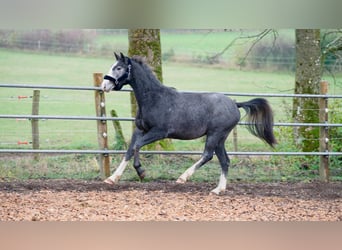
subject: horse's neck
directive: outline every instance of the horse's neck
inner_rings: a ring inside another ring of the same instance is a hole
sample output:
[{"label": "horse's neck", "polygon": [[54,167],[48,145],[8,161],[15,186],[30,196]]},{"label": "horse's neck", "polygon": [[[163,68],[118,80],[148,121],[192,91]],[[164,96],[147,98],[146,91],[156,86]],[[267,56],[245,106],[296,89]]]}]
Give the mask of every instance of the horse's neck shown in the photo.
[{"label": "horse's neck", "polygon": [[146,76],[144,73],[146,72],[140,73],[142,72],[137,72],[132,83],[130,84],[133,90],[139,106],[140,107],[144,105],[151,104],[150,99],[151,95],[154,95],[154,93],[160,93],[164,87],[156,78],[151,80],[151,76]]},{"label": "horse's neck", "polygon": [[138,81],[135,87],[132,83],[131,85],[133,90],[138,104],[140,108],[143,106],[153,105],[153,103],[151,103],[151,99],[153,95],[155,97],[152,99],[156,100],[156,96],[159,96],[160,90],[161,92],[163,87],[162,85],[148,86],[150,87],[144,86],[144,82],[140,82]]}]

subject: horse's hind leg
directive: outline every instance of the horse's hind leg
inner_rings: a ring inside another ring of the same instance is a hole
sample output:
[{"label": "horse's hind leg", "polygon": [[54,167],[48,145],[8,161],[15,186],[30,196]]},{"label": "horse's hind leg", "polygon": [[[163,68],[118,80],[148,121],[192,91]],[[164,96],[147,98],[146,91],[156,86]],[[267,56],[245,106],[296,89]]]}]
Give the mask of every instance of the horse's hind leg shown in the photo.
[{"label": "horse's hind leg", "polygon": [[129,161],[124,158],[118,167],[113,174],[104,181],[105,183],[109,184],[113,184],[118,182],[121,177],[122,174],[126,167],[128,163],[128,162]]},{"label": "horse's hind leg", "polygon": [[209,157],[202,156],[200,160],[195,163],[195,164],[190,167],[178,178],[176,182],[179,183],[184,183],[193,175],[196,170],[202,166],[211,159],[207,158]]},{"label": "horse's hind leg", "polygon": [[177,183],[185,183],[190,176],[199,168],[207,162],[212,159],[214,150],[218,158],[221,166],[221,173],[219,183],[217,187],[211,191],[212,193],[219,194],[226,189],[226,178],[228,173],[228,169],[230,161],[225,149],[224,144],[228,134],[224,133],[217,133],[216,135],[212,135],[207,137],[205,148],[202,158],[192,166],[189,168],[178,178]]},{"label": "horse's hind leg", "polygon": [[[124,171],[130,159],[133,157],[134,153],[134,146],[137,140],[143,136],[142,130],[136,129],[133,134],[131,141],[131,142],[123,160],[113,174],[105,180],[105,183],[112,184],[118,182]],[[144,171],[141,167],[139,160],[139,155],[136,155],[134,161],[134,166],[141,179],[142,177],[140,176],[144,175]]]},{"label": "horse's hind leg", "polygon": [[227,180],[228,170],[230,162],[229,158],[226,152],[224,145],[224,143],[225,140],[222,141],[224,142],[219,143],[220,144],[216,147],[215,152],[219,160],[221,167],[221,173],[218,186],[210,192],[217,194],[217,195],[226,190],[226,186]]},{"label": "horse's hind leg", "polygon": [[213,158],[214,149],[215,149],[217,142],[216,138],[213,136],[207,136],[207,138],[204,152],[200,160],[198,161],[184,172],[177,180],[176,182],[179,183],[184,183],[193,175],[195,171]]}]

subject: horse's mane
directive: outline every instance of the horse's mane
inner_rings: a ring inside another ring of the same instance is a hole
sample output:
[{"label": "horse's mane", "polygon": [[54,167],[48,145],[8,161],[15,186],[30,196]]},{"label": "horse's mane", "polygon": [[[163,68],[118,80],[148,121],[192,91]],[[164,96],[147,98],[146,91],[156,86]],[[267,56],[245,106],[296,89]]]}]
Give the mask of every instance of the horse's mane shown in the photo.
[{"label": "horse's mane", "polygon": [[140,56],[134,55],[131,59],[138,63],[142,65],[142,64],[146,64],[146,61],[144,57]]},{"label": "horse's mane", "polygon": [[145,69],[154,74],[153,69],[152,67],[147,64],[145,57],[134,55],[131,59],[137,63]]},{"label": "horse's mane", "polygon": [[158,85],[165,87],[163,88],[169,89],[176,90],[176,88],[170,87],[168,87],[162,84],[159,80],[157,76],[153,70],[153,67],[147,64],[146,59],[145,57],[134,55],[131,59],[135,62],[139,64],[145,71],[149,73],[149,75],[148,77],[152,80],[154,80],[154,82],[160,84]]},{"label": "horse's mane", "polygon": [[157,76],[153,70],[153,67],[149,66],[151,65],[148,65],[145,58],[141,56],[134,55],[131,59],[135,62],[139,64],[146,72],[147,73],[149,74],[149,78],[153,79],[154,78],[159,84],[160,82]]}]

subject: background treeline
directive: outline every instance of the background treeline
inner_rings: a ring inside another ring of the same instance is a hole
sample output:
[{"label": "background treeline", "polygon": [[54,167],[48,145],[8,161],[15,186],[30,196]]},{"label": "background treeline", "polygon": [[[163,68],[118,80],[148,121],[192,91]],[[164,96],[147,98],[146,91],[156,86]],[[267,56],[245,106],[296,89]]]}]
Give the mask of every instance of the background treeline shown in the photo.
[{"label": "background treeline", "polygon": [[89,48],[95,40],[96,36],[96,30],[0,30],[0,46],[4,48],[19,49],[27,50],[44,51],[56,52],[81,53],[86,53]]},{"label": "background treeline", "polygon": [[[235,44],[228,52],[216,58],[215,54],[219,53],[225,43],[229,44],[231,40],[241,35],[241,31],[231,30],[162,30],[161,34],[162,38],[162,57],[163,61],[171,61],[193,63],[207,65],[219,64],[254,70],[271,70],[294,71],[295,67],[295,44],[294,31],[290,30],[284,34],[279,35],[276,39],[272,36],[262,39],[251,48],[251,42],[246,41]],[[108,29],[94,30],[96,29],[78,29],[56,30],[35,29],[31,30],[0,30],[0,48],[55,53],[67,53],[83,55],[103,56],[110,57],[113,51],[127,51],[128,44],[127,35],[127,30],[121,29],[112,30]],[[326,55],[324,59],[324,65],[328,70],[336,72],[342,71],[342,55],[336,54]],[[179,49],[179,45],[180,41],[179,36],[198,36],[196,41],[200,44],[206,43],[208,36],[213,40],[217,39],[217,46],[208,43],[207,47],[194,44],[188,47],[184,39],[183,48]],[[342,37],[338,32],[322,31],[322,50],[333,41]]]}]

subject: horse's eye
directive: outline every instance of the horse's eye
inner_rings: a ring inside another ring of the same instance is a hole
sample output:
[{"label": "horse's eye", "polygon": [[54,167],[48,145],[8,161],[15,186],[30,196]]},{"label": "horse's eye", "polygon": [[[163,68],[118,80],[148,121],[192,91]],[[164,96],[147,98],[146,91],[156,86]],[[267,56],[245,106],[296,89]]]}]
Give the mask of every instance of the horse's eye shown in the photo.
[{"label": "horse's eye", "polygon": [[116,70],[120,71],[122,68],[123,67],[117,67]]}]

